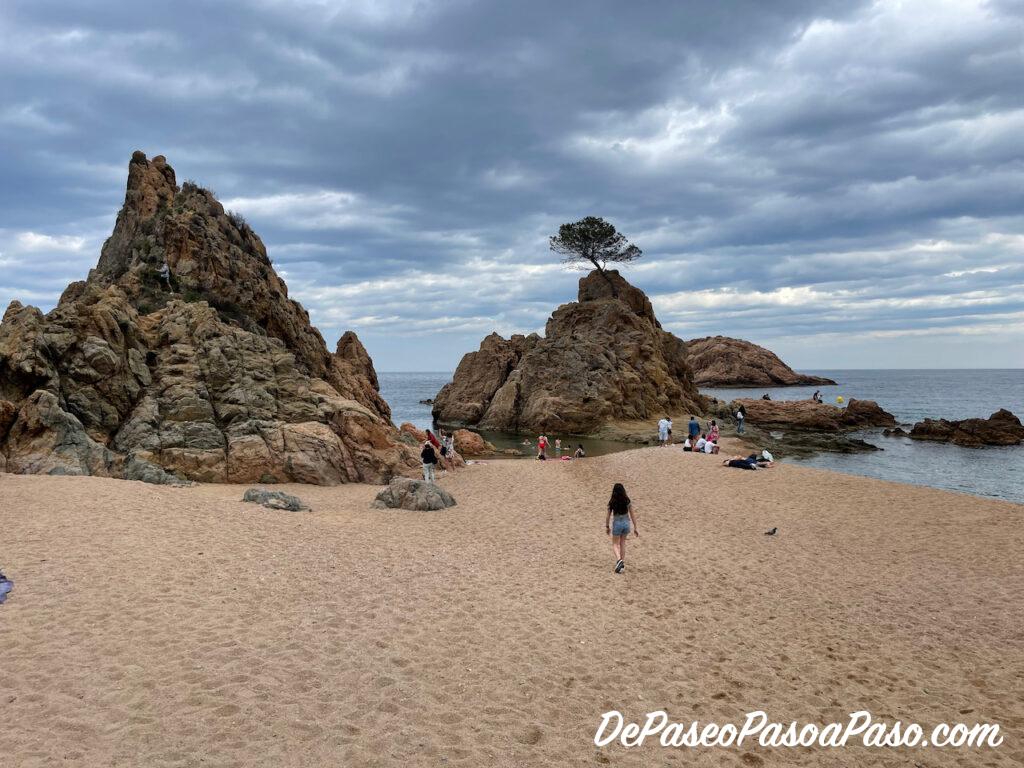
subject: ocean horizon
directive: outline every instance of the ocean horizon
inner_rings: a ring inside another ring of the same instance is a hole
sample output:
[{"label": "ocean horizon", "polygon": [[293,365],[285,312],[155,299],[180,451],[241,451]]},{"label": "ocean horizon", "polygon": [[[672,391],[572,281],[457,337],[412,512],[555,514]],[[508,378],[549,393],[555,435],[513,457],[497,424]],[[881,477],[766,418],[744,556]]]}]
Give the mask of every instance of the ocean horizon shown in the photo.
[{"label": "ocean horizon", "polygon": [[[831,369],[805,369],[800,372],[835,379],[837,385],[781,387],[701,388],[701,393],[724,400],[740,397],[757,397],[766,392],[775,400],[806,400],[817,389],[828,403],[837,397],[875,400],[905,427],[925,418],[958,419],[987,416],[1004,407],[1019,417],[1024,413],[1024,368]],[[834,471],[1024,503],[1024,446],[972,448],[883,436],[879,428],[854,433],[882,451],[851,454],[823,453],[791,461],[800,464]],[[395,425],[408,421],[421,429],[432,427],[431,407],[418,401],[433,398],[444,384],[450,381],[454,371],[378,372],[382,395],[390,405]]]}]

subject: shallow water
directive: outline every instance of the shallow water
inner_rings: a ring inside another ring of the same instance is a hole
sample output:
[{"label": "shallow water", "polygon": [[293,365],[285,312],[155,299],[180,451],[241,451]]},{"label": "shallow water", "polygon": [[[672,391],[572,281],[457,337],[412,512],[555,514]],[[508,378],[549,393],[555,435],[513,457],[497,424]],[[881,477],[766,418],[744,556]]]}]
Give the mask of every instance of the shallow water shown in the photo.
[{"label": "shallow water", "polygon": [[[774,400],[808,399],[817,388],[828,403],[838,397],[875,400],[906,426],[927,417],[956,419],[988,416],[1003,406],[1024,418],[1024,369],[997,370],[835,370],[807,371],[839,382],[835,386],[756,389],[717,388],[702,390],[705,394],[727,400],[739,397],[760,397],[766,390]],[[1024,447],[972,449],[882,436],[880,430],[870,430],[859,435],[884,451],[858,454],[821,454],[797,461],[804,464],[837,471],[994,497],[1024,503]],[[395,424],[407,421],[422,429],[431,427],[431,406],[418,403],[420,399],[433,398],[442,386],[451,379],[451,372],[429,372],[421,373],[380,373],[381,392],[391,406]],[[609,441],[574,440],[584,443],[589,456],[636,447]],[[535,449],[521,445],[522,437],[487,433],[486,437],[499,448],[514,447],[531,452]]]}]

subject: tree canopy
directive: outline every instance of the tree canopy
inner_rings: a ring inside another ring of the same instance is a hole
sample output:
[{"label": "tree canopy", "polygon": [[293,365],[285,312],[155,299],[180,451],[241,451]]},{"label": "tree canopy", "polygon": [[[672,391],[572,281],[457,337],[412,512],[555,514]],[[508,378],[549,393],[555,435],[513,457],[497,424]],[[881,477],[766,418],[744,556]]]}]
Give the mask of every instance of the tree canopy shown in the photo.
[{"label": "tree canopy", "polygon": [[592,265],[611,286],[613,295],[618,295],[615,286],[605,272],[607,264],[632,262],[642,255],[641,249],[633,244],[610,223],[599,217],[589,216],[576,222],[561,225],[558,234],[550,238],[550,249],[563,256],[563,263],[575,265]]}]

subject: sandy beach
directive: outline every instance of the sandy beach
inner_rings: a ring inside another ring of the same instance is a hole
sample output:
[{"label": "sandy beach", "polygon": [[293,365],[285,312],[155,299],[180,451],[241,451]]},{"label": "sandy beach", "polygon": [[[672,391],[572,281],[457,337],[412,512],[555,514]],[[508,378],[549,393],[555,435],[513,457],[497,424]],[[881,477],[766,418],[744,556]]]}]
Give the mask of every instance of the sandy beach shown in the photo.
[{"label": "sandy beach", "polygon": [[[98,478],[0,475],[0,566],[16,583],[0,614],[0,763],[7,766],[567,766],[601,765],[1012,766],[1024,763],[1024,506],[782,464],[764,473],[723,469],[715,458],[650,447],[576,462],[494,461],[441,479],[459,505],[443,512],[370,511],[375,486],[280,486],[313,506],[307,514],[274,511],[240,502],[244,486],[211,485],[177,488]],[[760,749],[686,749],[595,747],[592,741],[602,713],[613,708],[636,720],[659,708],[680,721],[741,722],[745,712],[762,708],[775,720],[829,723],[864,708],[877,718],[932,725],[941,722],[996,722],[1006,738],[997,750]],[[628,541],[627,573],[617,577],[603,520],[603,506],[612,482],[623,481],[635,504],[642,537]]]}]

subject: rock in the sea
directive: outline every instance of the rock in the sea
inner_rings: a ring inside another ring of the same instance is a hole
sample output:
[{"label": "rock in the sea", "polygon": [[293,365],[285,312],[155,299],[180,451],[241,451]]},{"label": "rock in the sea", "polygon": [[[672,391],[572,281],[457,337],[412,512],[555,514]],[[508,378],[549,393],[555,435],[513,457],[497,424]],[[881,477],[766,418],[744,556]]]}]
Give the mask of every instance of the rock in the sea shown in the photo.
[{"label": "rock in the sea", "polygon": [[492,454],[496,452],[495,446],[476,433],[466,429],[458,429],[453,434],[454,444],[456,451],[460,454],[467,456],[478,456]]},{"label": "rock in the sea", "polygon": [[291,511],[307,511],[311,509],[296,496],[279,491],[271,491],[259,488],[250,488],[245,491],[242,501],[259,504],[267,508]]},{"label": "rock in the sea", "polygon": [[893,429],[884,429],[882,435],[888,437],[895,437],[906,436],[909,434],[900,427],[897,427]]},{"label": "rock in the sea", "polygon": [[1006,446],[1017,445],[1024,442],[1024,427],[1019,419],[1007,409],[1000,409],[987,419],[975,418],[961,420],[927,419],[914,425],[909,436],[913,439],[947,442],[966,447],[997,446]]},{"label": "rock in the sea", "polygon": [[432,411],[438,423],[509,432],[537,430],[563,434],[593,434],[611,424],[702,412],[704,400],[695,387],[686,360],[686,344],[661,328],[645,294],[625,281],[615,270],[606,273],[616,286],[618,296],[614,298],[608,281],[595,271],[579,281],[579,301],[560,306],[548,320],[544,337],[513,335],[509,341],[494,333],[484,339],[478,351],[467,354],[460,363],[452,381],[437,394]]},{"label": "rock in the sea", "polygon": [[272,267],[261,240],[239,216],[227,213],[210,192],[187,182],[178,188],[173,170],[161,156],[149,160],[139,151],[131,158],[125,203],[96,266],[85,281],[70,284],[50,314],[12,301],[0,324],[0,453],[7,472],[83,474],[125,478],[130,456],[186,480],[249,483],[265,478],[308,483],[381,482],[419,470],[417,452],[398,438],[368,354],[353,333],[343,335],[333,355]]},{"label": "rock in the sea", "polygon": [[746,409],[746,423],[763,427],[791,429],[807,431],[845,431],[875,427],[892,427],[896,425],[895,417],[883,409],[874,401],[850,399],[845,409],[808,400],[796,401],[782,401],[755,399],[737,399],[724,408],[726,414],[734,414],[741,403]]},{"label": "rock in the sea", "polygon": [[837,383],[831,379],[801,374],[792,369],[770,350],[748,341],[721,336],[715,336],[687,340],[688,362],[693,374],[694,382],[700,387],[724,387],[816,385],[832,385]]},{"label": "rock in the sea", "polygon": [[455,506],[456,501],[449,493],[436,484],[424,481],[407,478],[394,478],[389,485],[378,493],[372,506],[379,509],[390,508],[397,508],[420,511],[437,510]]}]

